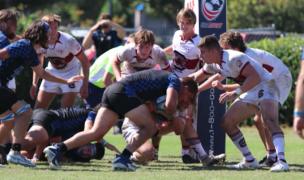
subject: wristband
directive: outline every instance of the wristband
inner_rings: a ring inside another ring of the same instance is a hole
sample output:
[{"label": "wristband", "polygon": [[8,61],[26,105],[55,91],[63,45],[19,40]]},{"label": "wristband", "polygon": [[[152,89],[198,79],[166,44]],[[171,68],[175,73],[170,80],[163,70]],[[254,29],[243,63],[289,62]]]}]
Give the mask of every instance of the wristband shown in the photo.
[{"label": "wristband", "polygon": [[107,146],[109,143],[105,140],[103,139],[102,143],[100,143],[104,146]]},{"label": "wristband", "polygon": [[293,116],[298,116],[304,118],[304,113],[296,110],[293,112]]},{"label": "wristband", "polygon": [[33,156],[33,159],[38,159],[39,161],[39,157],[37,156]]},{"label": "wristband", "polygon": [[237,96],[241,95],[242,94],[242,90],[239,88],[238,88],[234,90],[234,93],[238,95]]}]

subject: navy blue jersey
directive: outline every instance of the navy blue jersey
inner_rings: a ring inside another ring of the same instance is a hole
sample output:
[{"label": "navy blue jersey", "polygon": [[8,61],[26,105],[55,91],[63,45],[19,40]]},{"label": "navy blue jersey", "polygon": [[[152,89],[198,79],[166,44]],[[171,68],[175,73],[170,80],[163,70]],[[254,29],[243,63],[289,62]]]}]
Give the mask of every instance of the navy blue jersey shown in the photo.
[{"label": "navy blue jersey", "polygon": [[86,120],[89,120],[93,122],[95,121],[96,113],[95,111],[85,109],[81,108],[62,108],[57,110],[52,110],[53,112],[57,114],[59,118],[58,119],[60,123],[61,128],[60,126],[61,131],[62,139],[65,140],[71,137],[77,133],[83,131],[84,129],[84,125]]},{"label": "navy blue jersey", "polygon": [[39,65],[39,61],[35,50],[31,44],[32,43],[28,40],[19,40],[5,47],[10,55],[10,59],[3,59],[0,64],[0,82],[7,82],[17,75],[18,74],[24,69],[24,66],[31,66],[33,67]]},{"label": "navy blue jersey", "polygon": [[166,90],[169,88],[172,88],[179,92],[181,87],[181,83],[178,77],[175,75],[169,72],[160,70],[144,70],[146,71],[141,71],[131,75],[118,82],[124,85],[126,90],[126,93],[128,97],[139,97],[143,102],[151,100],[154,100],[159,97],[166,94]]}]

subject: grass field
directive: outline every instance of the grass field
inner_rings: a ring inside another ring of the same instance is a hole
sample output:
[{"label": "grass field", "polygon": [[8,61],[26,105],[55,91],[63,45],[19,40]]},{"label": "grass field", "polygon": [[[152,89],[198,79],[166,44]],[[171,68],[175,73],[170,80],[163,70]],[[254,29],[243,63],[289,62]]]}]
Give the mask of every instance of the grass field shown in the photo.
[{"label": "grass field", "polygon": [[[199,164],[189,165],[183,164],[180,156],[181,150],[180,140],[177,136],[170,134],[164,137],[161,142],[159,156],[159,162],[152,162],[147,166],[142,166],[143,169],[135,172],[114,171],[111,166],[111,162],[114,158],[114,152],[107,151],[103,160],[99,161],[94,160],[90,163],[62,163],[63,170],[51,170],[46,162],[37,163],[37,167],[33,168],[28,168],[15,165],[7,165],[6,168],[0,168],[0,180],[11,179],[18,180],[43,180],[47,179],[58,180],[78,179],[81,180],[104,179],[130,179],[134,180],[139,179],[157,180],[164,179],[168,180],[189,179],[235,179],[239,180],[260,179],[304,179],[304,142],[299,138],[295,134],[291,129],[284,129],[286,141],[285,146],[287,160],[290,166],[290,172],[277,173],[269,172],[269,168],[260,168],[256,170],[230,170],[226,167],[231,164],[239,162],[242,158],[240,153],[236,148],[229,138],[227,138],[226,145],[226,163],[221,165],[216,166],[209,168],[202,168]],[[259,160],[264,157],[266,153],[260,140],[256,128],[242,128],[242,132],[253,155]],[[104,138],[115,146],[122,151],[125,145],[122,136],[109,134]]]}]

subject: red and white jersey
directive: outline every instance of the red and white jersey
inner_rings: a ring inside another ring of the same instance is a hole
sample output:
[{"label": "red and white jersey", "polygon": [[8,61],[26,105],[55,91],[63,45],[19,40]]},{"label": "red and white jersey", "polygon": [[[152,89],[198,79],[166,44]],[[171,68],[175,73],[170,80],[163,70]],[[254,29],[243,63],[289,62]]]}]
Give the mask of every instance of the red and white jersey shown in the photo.
[{"label": "red and white jersey", "polygon": [[199,56],[199,49],[197,45],[200,39],[201,39],[199,35],[195,34],[194,36],[187,40],[183,40],[182,32],[183,31],[180,30],[176,31],[173,37],[172,47],[173,51],[175,50],[184,55],[186,59],[185,58],[184,62],[179,62],[173,61],[171,66],[173,73],[177,75],[179,77],[185,77],[195,72],[199,69],[199,63],[203,61],[202,60]]},{"label": "red and white jersey", "polygon": [[138,60],[137,58],[137,54],[134,43],[130,43],[132,44],[125,45],[125,46],[117,55],[117,59],[122,62],[123,62],[121,73],[124,77],[139,71],[155,68],[158,63],[160,67],[163,70],[167,69],[170,67],[169,62],[165,53],[162,48],[156,45],[153,45],[151,52],[149,56],[146,60]]},{"label": "red and white jersey", "polygon": [[55,44],[50,44],[47,49],[41,48],[37,50],[37,54],[41,54],[49,60],[48,67],[46,68],[51,69],[58,70],[63,71],[61,70],[67,71],[74,68],[75,66],[79,66],[79,62],[75,56],[79,55],[82,51],[82,48],[75,38],[68,34],[63,32],[58,32],[59,36]]},{"label": "red and white jersey", "polygon": [[252,48],[246,48],[246,50],[244,53],[256,61],[269,72],[270,72],[272,76],[276,79],[277,78],[281,75],[286,74],[290,74],[290,72],[287,66],[279,59],[270,53],[263,50]]},{"label": "red and white jersey", "polygon": [[209,74],[218,73],[228,78],[241,85],[245,81],[245,77],[241,75],[245,68],[249,63],[253,66],[261,78],[261,82],[264,82],[269,80],[274,79],[269,72],[265,70],[262,66],[248,56],[243,53],[237,51],[231,50],[225,50],[223,52],[221,65],[215,64],[205,64],[203,68],[202,69],[204,73]]}]

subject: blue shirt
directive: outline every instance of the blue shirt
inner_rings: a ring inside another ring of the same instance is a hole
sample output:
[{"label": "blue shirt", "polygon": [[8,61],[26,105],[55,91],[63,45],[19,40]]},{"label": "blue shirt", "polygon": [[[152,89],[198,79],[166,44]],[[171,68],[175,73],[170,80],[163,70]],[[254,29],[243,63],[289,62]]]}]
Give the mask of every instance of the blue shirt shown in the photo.
[{"label": "blue shirt", "polygon": [[36,51],[33,47],[30,41],[22,39],[22,40],[17,41],[5,47],[10,55],[10,59],[3,59],[0,63],[0,82],[5,82],[5,83],[12,79],[24,69],[24,66],[29,66],[34,67],[38,65],[40,63],[38,59]]}]

